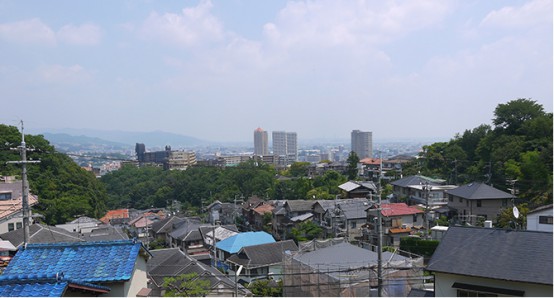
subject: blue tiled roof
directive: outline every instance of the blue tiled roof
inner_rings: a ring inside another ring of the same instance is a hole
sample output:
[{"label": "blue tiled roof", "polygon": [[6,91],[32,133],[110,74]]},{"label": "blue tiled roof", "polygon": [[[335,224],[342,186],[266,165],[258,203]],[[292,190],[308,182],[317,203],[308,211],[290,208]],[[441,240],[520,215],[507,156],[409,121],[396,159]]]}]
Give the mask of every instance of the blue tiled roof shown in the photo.
[{"label": "blue tiled roof", "polygon": [[61,297],[64,293],[70,284],[82,286],[101,291],[109,291],[111,288],[85,283],[74,282],[63,277],[63,275],[49,274],[8,275],[0,275],[0,297]]},{"label": "blue tiled roof", "polygon": [[125,281],[130,279],[134,269],[134,263],[143,244],[130,240],[85,242],[71,243],[28,244],[26,248],[19,250],[4,271],[4,275],[19,275],[34,272],[48,275],[63,272],[65,278],[78,282],[92,283],[99,282],[106,282]]},{"label": "blue tiled roof", "polygon": [[216,246],[219,249],[226,251],[230,253],[236,253],[243,247],[262,244],[271,243],[275,242],[274,238],[269,234],[265,232],[246,232],[244,233],[240,233],[223,240],[223,241],[217,243]]}]

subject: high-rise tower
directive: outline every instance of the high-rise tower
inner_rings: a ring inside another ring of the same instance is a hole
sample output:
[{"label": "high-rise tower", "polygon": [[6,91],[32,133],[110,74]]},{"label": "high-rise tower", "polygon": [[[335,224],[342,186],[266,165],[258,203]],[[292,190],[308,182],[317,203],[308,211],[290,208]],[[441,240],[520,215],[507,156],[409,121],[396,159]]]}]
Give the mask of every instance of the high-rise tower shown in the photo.
[{"label": "high-rise tower", "polygon": [[260,128],[257,128],[254,132],[254,155],[259,156],[267,155],[269,154],[268,145],[268,136],[267,132]]},{"label": "high-rise tower", "polygon": [[279,156],[286,156],[288,162],[295,162],[298,158],[298,153],[297,136],[296,132],[276,131],[272,132],[273,154]]},{"label": "high-rise tower", "polygon": [[351,151],[354,151],[360,159],[369,157],[369,158],[373,157],[372,136],[372,132],[365,132],[358,130],[353,130],[351,133]]}]

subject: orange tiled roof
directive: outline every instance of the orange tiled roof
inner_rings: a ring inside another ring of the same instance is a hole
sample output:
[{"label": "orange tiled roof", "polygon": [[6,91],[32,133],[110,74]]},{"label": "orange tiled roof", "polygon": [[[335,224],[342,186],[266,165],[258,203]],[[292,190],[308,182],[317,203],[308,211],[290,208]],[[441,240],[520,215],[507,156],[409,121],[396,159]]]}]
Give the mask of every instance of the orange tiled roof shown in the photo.
[{"label": "orange tiled roof", "polygon": [[272,211],[275,207],[269,204],[263,204],[252,210],[255,212],[261,215],[262,215],[268,212],[271,213]]},{"label": "orange tiled roof", "polygon": [[361,160],[360,159],[360,163],[367,165],[380,165],[381,161],[381,159],[373,158],[365,158]]},{"label": "orange tiled roof", "polygon": [[389,229],[389,233],[395,234],[400,233],[407,233],[411,232],[411,228],[407,227],[409,228],[391,228]]},{"label": "orange tiled roof", "polygon": [[120,209],[116,210],[111,210],[107,212],[105,216],[100,219],[103,223],[108,224],[111,219],[118,218],[129,218],[129,210],[127,209]]},{"label": "orange tiled roof", "polygon": [[[18,212],[21,212],[22,208],[22,198],[21,196],[14,199],[8,200],[4,200],[0,201],[0,219],[1,219]],[[28,206],[32,206],[38,203],[38,198],[33,195],[29,194],[28,199]]]}]

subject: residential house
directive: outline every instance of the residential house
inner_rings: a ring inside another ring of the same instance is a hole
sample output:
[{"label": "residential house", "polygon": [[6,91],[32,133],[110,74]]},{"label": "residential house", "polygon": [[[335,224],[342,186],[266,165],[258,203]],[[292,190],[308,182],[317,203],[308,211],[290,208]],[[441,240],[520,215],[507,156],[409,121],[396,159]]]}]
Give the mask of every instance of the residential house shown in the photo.
[{"label": "residential house", "polygon": [[347,237],[348,241],[360,240],[362,236],[362,227],[367,221],[367,215],[365,210],[369,207],[369,200],[365,198],[354,198],[350,199],[330,200],[318,200],[314,206],[314,217],[318,219],[314,221],[324,228],[326,237]]},{"label": "residential house", "polygon": [[266,225],[271,223],[272,215],[273,217],[272,212],[275,208],[272,204],[268,203],[264,203],[253,209],[252,210],[253,217],[253,221],[251,224],[254,230],[259,231],[265,230],[264,229],[268,226]]},{"label": "residential house", "polygon": [[173,248],[177,247],[184,251],[186,254],[190,255],[199,260],[209,259],[209,253],[208,249],[204,245],[203,238],[200,231],[200,227],[208,225],[202,224],[199,219],[189,218],[185,218],[185,220],[173,231],[169,233],[171,247]]},{"label": "residential house", "polygon": [[[400,242],[400,238],[413,234],[416,230],[422,228],[424,224],[424,211],[417,207],[408,205],[404,203],[391,203],[387,204],[381,204],[381,211],[382,221],[383,245],[399,247]],[[376,205],[374,205],[366,209],[367,215],[368,230],[366,231],[368,238],[367,238],[371,243],[376,244],[378,235],[377,230],[377,220],[379,211]]]},{"label": "residential house", "polygon": [[358,165],[360,168],[360,176],[366,177],[367,180],[371,181],[374,179],[378,179],[380,175],[382,160],[378,158],[372,158],[368,157],[360,160]]},{"label": "residential house", "polygon": [[349,181],[338,186],[344,193],[343,198],[367,198],[377,193],[377,189],[374,183],[370,181]]},{"label": "residential house", "polygon": [[235,275],[239,267],[243,266],[241,273],[238,277],[238,279],[246,283],[250,283],[256,280],[273,278],[275,280],[282,280],[282,273],[283,255],[285,251],[295,252],[298,251],[298,247],[293,240],[286,240],[277,242],[248,246],[242,247],[237,253],[229,257],[226,261],[229,265],[229,275]]},{"label": "residential house", "polygon": [[527,230],[540,231],[553,232],[553,204],[548,205],[539,207],[532,210],[527,213]]},{"label": "residential house", "polygon": [[[146,260],[151,256],[141,243],[130,240],[114,241],[35,244],[28,244],[25,249],[20,249],[5,270],[2,279],[14,281],[16,285],[22,276],[27,275],[27,279],[21,281],[22,286],[25,284],[40,291],[44,282],[27,282],[28,279],[44,279],[58,276],[61,281],[68,282],[59,286],[71,290],[64,295],[75,296],[81,296],[80,290],[86,290],[100,296],[114,296],[119,297],[136,296],[142,288],[146,288],[147,282]],[[54,286],[55,291],[54,295],[61,296],[64,291]],[[4,286],[13,287],[14,283]],[[49,283],[48,288],[53,288]]]},{"label": "residential house", "polygon": [[123,229],[119,227],[115,227],[108,225],[104,225],[96,228],[88,232],[81,233],[81,239],[88,242],[99,241],[125,240],[129,240],[129,237]]},{"label": "residential house", "polygon": [[149,231],[149,236],[155,241],[162,241],[169,246],[171,242],[169,238],[169,234],[176,229],[176,227],[180,225],[186,220],[182,218],[177,216],[171,216],[156,222],[152,223],[151,228]]},{"label": "residential house", "polygon": [[283,240],[289,238],[292,228],[293,228],[303,221],[307,219],[312,212],[312,208],[315,202],[310,200],[285,200],[283,201],[274,201],[275,209],[273,210],[272,227],[272,233],[276,239]]},{"label": "residential house", "polygon": [[[213,244],[222,241],[239,233],[237,228],[235,225],[217,226],[211,225],[213,226],[203,226],[199,228],[204,243],[204,247],[209,251],[210,259],[206,259],[200,260],[209,265],[215,265],[216,256],[216,252]],[[214,241],[214,232],[215,233],[215,243]]]},{"label": "residential house", "polygon": [[207,207],[208,217],[209,223],[214,224],[218,223],[222,225],[236,224],[236,217],[242,215],[242,208],[241,204],[229,203],[223,203],[219,201],[215,201]]},{"label": "residential house", "polygon": [[105,224],[110,224],[116,226],[122,226],[129,222],[130,218],[129,209],[118,209],[116,210],[110,210],[99,220],[101,221]]},{"label": "residential house", "polygon": [[449,199],[448,204],[449,208],[456,210],[458,220],[464,222],[475,225],[486,220],[490,220],[496,222],[497,216],[501,213],[502,209],[508,207],[508,202],[515,198],[515,196],[480,182],[476,182],[467,184],[451,190],[446,191]]},{"label": "residential house", "polygon": [[88,233],[103,223],[100,220],[92,218],[86,216],[82,216],[77,218],[76,219],[65,224],[60,224],[56,225],[56,227],[65,229],[66,230],[71,232],[82,233]]},{"label": "residential house", "polygon": [[150,251],[153,256],[148,262],[148,275],[150,279],[149,288],[152,288],[151,296],[156,297],[160,297],[164,296],[165,290],[163,286],[165,278],[179,276],[183,274],[196,274],[195,280],[208,280],[209,284],[208,293],[204,296],[215,297],[228,297],[235,296],[235,291],[237,291],[239,296],[252,296],[252,293],[240,284],[236,284],[234,280],[221,274],[221,272],[214,268],[199,262],[186,254],[177,248],[171,248],[169,249],[162,249]]},{"label": "residential house", "polygon": [[[1,178],[0,187],[0,234],[23,228],[22,205],[22,181],[17,181],[13,176],[6,176]],[[36,205],[38,202],[38,197],[29,192],[28,199],[28,204],[30,207]]]},{"label": "residential house", "polygon": [[[29,226],[29,236],[28,243],[36,244],[41,243],[50,243],[73,242],[80,242],[84,241],[77,232],[70,232],[64,229],[45,225],[37,223]],[[19,247],[23,245],[24,241],[24,229],[19,229],[13,231],[2,234],[0,234],[1,239],[10,241],[15,247]]]},{"label": "residential house", "polygon": [[[315,250],[306,251],[302,249],[296,252],[285,252],[284,256],[283,297],[321,297],[325,296],[336,297],[363,297],[376,296],[378,253],[373,251],[350,244],[346,242],[321,247],[315,246]],[[383,292],[384,296],[406,297],[410,290],[417,284],[421,283],[422,272],[420,268],[423,263],[422,257],[412,258],[405,257],[398,254],[386,251],[382,253],[383,276],[384,282]]]},{"label": "residential house", "polygon": [[396,199],[400,201],[409,202],[410,198],[415,197],[424,197],[419,193],[422,190],[414,187],[428,184],[432,188],[447,184],[446,181],[441,179],[436,179],[420,175],[413,175],[415,176],[410,176],[399,179],[390,183],[393,187],[393,194]]},{"label": "residential house", "polygon": [[262,199],[256,196],[252,196],[246,201],[241,204],[242,209],[241,214],[242,212],[241,223],[237,223],[240,225],[241,230],[246,231],[251,231],[252,229],[252,225],[254,221],[254,214],[253,209],[265,203],[266,202]]},{"label": "residential house", "polygon": [[134,218],[128,222],[127,227],[130,234],[140,240],[145,242],[149,242],[151,234],[150,231],[151,227],[154,223],[159,221],[165,218],[165,214],[159,214],[150,212],[146,212]]},{"label": "residential house", "polygon": [[427,267],[435,276],[435,296],[439,297],[466,296],[509,296],[552,297],[553,291],[553,233],[545,232],[452,226],[444,236],[434,253]]},{"label": "residential house", "polygon": [[226,260],[232,255],[238,253],[243,247],[262,244],[271,243],[275,242],[274,238],[269,234],[265,232],[259,231],[261,232],[243,232],[227,238],[221,241],[216,243],[216,247],[217,267],[220,268],[223,266],[226,271],[229,267],[221,264]]}]

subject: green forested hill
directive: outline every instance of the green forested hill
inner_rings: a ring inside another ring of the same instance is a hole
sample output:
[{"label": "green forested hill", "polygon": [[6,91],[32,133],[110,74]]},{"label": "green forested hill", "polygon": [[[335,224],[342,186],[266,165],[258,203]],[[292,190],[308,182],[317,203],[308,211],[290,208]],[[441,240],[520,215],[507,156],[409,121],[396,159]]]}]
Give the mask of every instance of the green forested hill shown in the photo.
[{"label": "green forested hill", "polygon": [[541,105],[530,99],[517,99],[497,106],[492,121],[492,126],[484,124],[456,136],[448,142],[435,143],[424,147],[418,159],[407,166],[404,170],[404,175],[420,173],[427,176],[447,179],[450,184],[461,184],[476,181],[489,183],[495,187],[509,192],[514,188],[521,202],[527,202],[530,208],[545,204],[552,203],[553,139],[553,130],[552,113],[546,113]]},{"label": "green forested hill", "polygon": [[[35,150],[27,152],[27,158],[42,161],[37,164],[31,164],[27,166],[29,184],[31,192],[39,197],[39,204],[33,208],[34,212],[45,216],[45,221],[50,224],[57,224],[72,220],[79,215],[84,215],[96,218],[102,217],[106,210],[105,202],[108,197],[104,186],[93,174],[82,169],[69,157],[56,151],[43,136],[25,135],[26,146]],[[6,164],[6,162],[20,160],[19,152],[9,150],[21,144],[21,134],[16,127],[0,124],[0,175],[12,175],[21,178],[21,169],[20,165]]]}]

